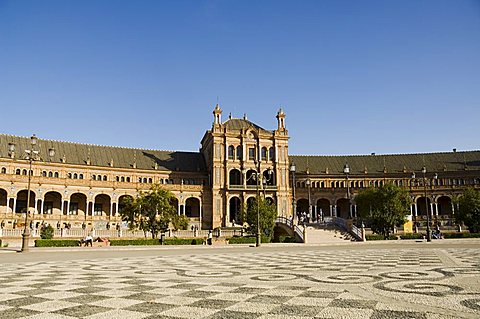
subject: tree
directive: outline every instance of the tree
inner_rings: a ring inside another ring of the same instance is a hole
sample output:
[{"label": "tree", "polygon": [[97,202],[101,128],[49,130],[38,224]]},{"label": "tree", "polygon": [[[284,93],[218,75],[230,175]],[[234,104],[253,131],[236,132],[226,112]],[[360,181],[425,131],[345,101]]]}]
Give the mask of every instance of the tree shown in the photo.
[{"label": "tree", "polygon": [[50,225],[45,226],[41,227],[40,232],[40,237],[43,239],[52,239],[54,236],[54,228]]},{"label": "tree", "polygon": [[187,217],[184,215],[175,215],[172,219],[172,225],[175,231],[176,230],[186,230],[188,229],[189,221],[188,217]]},{"label": "tree", "polygon": [[122,220],[128,222],[131,229],[137,228],[151,233],[153,239],[156,238],[159,231],[166,231],[169,224],[176,215],[174,208],[171,204],[171,199],[173,198],[173,194],[169,191],[160,187],[158,184],[153,184],[149,190],[140,192],[135,199],[128,197],[124,199],[124,208],[121,212]]},{"label": "tree", "polygon": [[[271,238],[273,234],[273,230],[275,226],[276,212],[276,207],[274,204],[263,198],[259,198],[259,203],[260,227],[260,234]],[[252,205],[248,206],[245,213],[246,221],[249,225],[249,231],[254,234],[258,233],[257,232],[257,200],[252,202]]]},{"label": "tree", "polygon": [[356,196],[355,200],[357,204],[359,215],[364,218],[369,219],[371,223],[371,228],[373,232],[380,234],[388,238],[393,229],[394,226],[399,226],[405,223],[406,217],[409,213],[411,202],[409,194],[405,188],[396,186],[392,184],[388,183],[379,188],[370,188],[362,191]]},{"label": "tree", "polygon": [[458,204],[459,208],[455,215],[456,222],[465,224],[468,228],[471,233],[476,233],[480,232],[480,192],[472,188],[467,188],[461,197],[458,198]]}]

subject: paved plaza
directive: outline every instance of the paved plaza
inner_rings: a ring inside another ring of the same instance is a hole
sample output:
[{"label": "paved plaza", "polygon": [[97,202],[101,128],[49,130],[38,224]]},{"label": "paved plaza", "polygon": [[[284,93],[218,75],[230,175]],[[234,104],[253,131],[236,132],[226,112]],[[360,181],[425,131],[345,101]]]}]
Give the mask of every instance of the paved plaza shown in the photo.
[{"label": "paved plaza", "polygon": [[266,319],[345,318],[379,319],[384,318],[480,318],[480,240],[435,243],[382,244],[356,243],[344,245],[300,245],[284,246],[266,245],[259,248],[239,247],[152,248],[116,250],[88,249],[68,251],[39,250],[26,254],[0,251],[0,318],[62,319],[87,318],[91,319],[138,318],[258,318]]}]

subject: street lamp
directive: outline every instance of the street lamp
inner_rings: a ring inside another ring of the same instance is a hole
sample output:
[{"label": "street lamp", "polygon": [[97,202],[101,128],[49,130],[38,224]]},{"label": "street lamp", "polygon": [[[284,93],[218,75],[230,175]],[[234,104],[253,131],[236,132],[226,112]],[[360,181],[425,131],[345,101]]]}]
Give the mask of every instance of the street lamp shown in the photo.
[{"label": "street lamp", "polygon": [[[423,166],[421,171],[423,175],[424,196],[425,200],[426,215],[427,219],[427,223],[426,232],[427,242],[431,242],[431,238],[430,219],[430,215],[428,206],[427,193],[427,183],[426,176],[427,170],[425,166]],[[434,179],[438,179],[438,174],[434,173]],[[412,175],[412,179],[415,179],[415,172],[413,172]]]},{"label": "street lamp", "polygon": [[307,178],[306,182],[308,191],[308,208],[307,223],[311,222],[310,221],[310,218],[313,218],[312,213],[311,196],[311,183],[310,178]]},{"label": "street lamp", "polygon": [[295,181],[295,177],[296,167],[294,162],[292,162],[290,166],[290,171],[292,174],[293,179],[292,182],[293,189],[292,194],[293,195],[292,202],[292,210],[293,208],[292,215],[292,222],[296,215],[296,204],[295,189],[296,185]]},{"label": "street lamp", "polygon": [[[28,178],[27,191],[27,200],[25,216],[25,222],[24,229],[22,235],[22,241],[21,252],[28,252],[29,248],[30,230],[28,223],[29,210],[31,193],[31,180],[33,172],[32,169],[32,163],[36,160],[40,160],[40,151],[36,149],[38,138],[33,134],[30,139],[31,149],[25,151],[25,157],[29,162]],[[55,151],[53,148],[50,148],[47,154],[51,157],[54,157]],[[15,144],[11,143],[9,146],[9,151],[14,152],[15,150]]]},{"label": "street lamp", "polygon": [[350,169],[348,163],[345,163],[343,170],[344,173],[346,177],[347,195],[348,203],[348,207],[349,213],[348,211],[349,217],[350,219],[351,217],[351,210],[350,193],[349,184],[349,180],[348,176],[350,172]]}]

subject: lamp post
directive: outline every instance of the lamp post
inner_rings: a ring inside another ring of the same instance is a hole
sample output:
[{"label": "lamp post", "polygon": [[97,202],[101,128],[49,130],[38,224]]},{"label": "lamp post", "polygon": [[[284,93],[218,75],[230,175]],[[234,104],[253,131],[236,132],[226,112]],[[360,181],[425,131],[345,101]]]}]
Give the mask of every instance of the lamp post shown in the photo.
[{"label": "lamp post", "polygon": [[347,196],[348,202],[348,213],[350,219],[351,217],[351,210],[350,193],[349,184],[349,180],[348,176],[350,172],[350,169],[348,163],[345,163],[343,170],[344,173],[346,177]]},{"label": "lamp post", "polygon": [[292,184],[293,188],[292,193],[292,210],[293,208],[292,215],[292,223],[294,218],[295,220],[296,214],[296,204],[295,189],[296,185],[295,178],[296,167],[294,162],[292,162],[290,166],[290,171],[292,174],[292,179],[293,177]]},{"label": "lamp post", "polygon": [[[423,166],[421,171],[423,175],[424,196],[425,200],[425,204],[427,221],[426,234],[427,242],[431,242],[431,238],[430,219],[430,215],[428,206],[427,193],[427,181],[426,176],[427,170],[425,166]],[[434,176],[434,180],[438,178],[438,176],[435,172]],[[412,178],[415,179],[415,172],[412,173]]]},{"label": "lamp post", "polygon": [[[39,155],[40,151],[36,149],[38,138],[33,134],[30,139],[31,149],[25,151],[25,157],[29,162],[28,178],[27,189],[27,200],[24,224],[24,229],[22,235],[22,241],[21,252],[28,252],[29,250],[30,228],[28,224],[29,210],[30,206],[31,190],[32,167],[33,161],[40,159]],[[55,153],[54,149],[50,147],[48,156],[53,157]],[[15,148],[15,144],[10,144],[10,151],[14,152]]]},{"label": "lamp post", "polygon": [[307,178],[306,182],[308,191],[308,208],[307,223],[311,222],[310,221],[310,218],[313,218],[312,213],[311,196],[311,183],[310,178]]}]

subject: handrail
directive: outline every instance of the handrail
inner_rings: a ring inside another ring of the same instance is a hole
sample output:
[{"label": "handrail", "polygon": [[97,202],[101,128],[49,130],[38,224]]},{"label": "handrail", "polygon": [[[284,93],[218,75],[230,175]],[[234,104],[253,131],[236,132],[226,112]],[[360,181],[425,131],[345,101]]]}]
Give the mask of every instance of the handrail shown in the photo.
[{"label": "handrail", "polygon": [[349,233],[357,240],[363,241],[363,237],[362,230],[352,224],[350,226],[345,219],[338,217],[334,217],[333,219],[333,223],[337,226],[343,229]]}]

